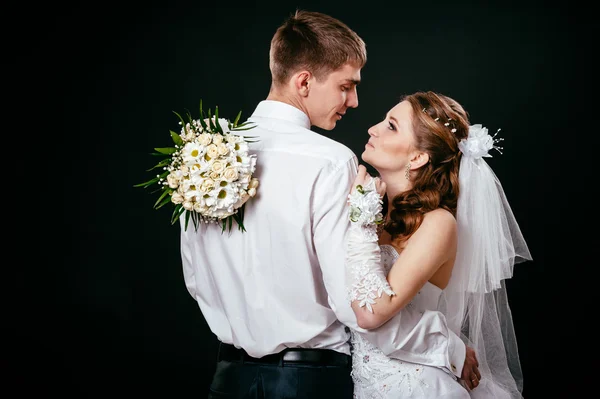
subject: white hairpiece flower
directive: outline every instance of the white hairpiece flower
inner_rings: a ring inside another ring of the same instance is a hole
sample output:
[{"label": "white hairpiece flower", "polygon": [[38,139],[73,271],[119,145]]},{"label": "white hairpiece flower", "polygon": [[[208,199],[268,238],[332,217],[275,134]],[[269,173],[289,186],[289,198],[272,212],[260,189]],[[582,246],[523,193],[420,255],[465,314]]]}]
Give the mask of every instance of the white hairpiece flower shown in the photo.
[{"label": "white hairpiece flower", "polygon": [[488,129],[479,124],[475,124],[470,126],[469,127],[469,132],[467,138],[460,141],[458,145],[460,150],[464,156],[475,159],[479,159],[483,157],[492,157],[489,153],[490,149],[495,149],[501,153],[502,147],[495,145],[504,139],[501,138],[495,139],[496,135],[499,133],[500,129],[491,137],[488,133]]}]

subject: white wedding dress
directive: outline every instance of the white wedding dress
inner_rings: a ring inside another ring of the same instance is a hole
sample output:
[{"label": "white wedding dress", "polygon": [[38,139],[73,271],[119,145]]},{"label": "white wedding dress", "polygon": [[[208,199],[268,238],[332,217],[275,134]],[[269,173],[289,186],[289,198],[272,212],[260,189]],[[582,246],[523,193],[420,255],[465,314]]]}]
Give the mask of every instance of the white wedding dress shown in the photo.
[{"label": "white wedding dress", "polygon": [[[439,368],[410,363],[387,357],[384,353],[370,343],[357,332],[352,331],[352,376],[354,383],[354,398],[361,399],[439,398],[449,399],[453,398],[471,398],[468,392],[457,380],[455,376]],[[407,306],[417,310],[437,310],[440,297],[443,292],[440,288],[428,282],[422,288]],[[391,245],[380,245],[381,260],[387,274],[399,255]]]}]

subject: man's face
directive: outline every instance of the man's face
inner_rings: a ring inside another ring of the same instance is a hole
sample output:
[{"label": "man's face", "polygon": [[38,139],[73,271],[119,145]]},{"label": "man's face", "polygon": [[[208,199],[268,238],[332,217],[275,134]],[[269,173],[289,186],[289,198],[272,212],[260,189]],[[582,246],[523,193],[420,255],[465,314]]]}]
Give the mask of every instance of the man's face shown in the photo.
[{"label": "man's face", "polygon": [[313,75],[309,81],[309,93],[305,100],[304,105],[312,125],[316,126],[325,130],[332,130],[345,113],[348,108],[356,108],[358,104],[357,86],[360,81],[360,72],[361,68],[346,63],[344,66],[333,72],[324,80],[319,82]]}]

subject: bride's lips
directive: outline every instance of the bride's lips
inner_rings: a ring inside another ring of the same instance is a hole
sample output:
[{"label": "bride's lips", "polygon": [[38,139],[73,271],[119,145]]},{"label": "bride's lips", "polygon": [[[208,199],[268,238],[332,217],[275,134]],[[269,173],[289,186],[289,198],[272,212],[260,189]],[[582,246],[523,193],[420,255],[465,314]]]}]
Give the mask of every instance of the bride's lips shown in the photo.
[{"label": "bride's lips", "polygon": [[365,147],[375,148],[374,147],[371,143],[370,140],[365,144]]}]

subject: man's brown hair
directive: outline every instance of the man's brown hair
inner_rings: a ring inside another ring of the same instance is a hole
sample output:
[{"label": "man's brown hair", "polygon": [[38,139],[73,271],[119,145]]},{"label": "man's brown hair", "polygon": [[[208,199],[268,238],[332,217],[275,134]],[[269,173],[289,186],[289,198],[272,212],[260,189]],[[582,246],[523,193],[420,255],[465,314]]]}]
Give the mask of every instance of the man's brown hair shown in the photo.
[{"label": "man's brown hair", "polygon": [[277,86],[285,83],[292,74],[304,69],[309,71],[319,80],[324,79],[331,73],[348,63],[361,68],[365,65],[367,58],[365,42],[345,24],[339,20],[323,13],[297,10],[294,15],[290,16],[277,30],[272,39],[270,50],[270,66],[272,77],[272,83]]}]

